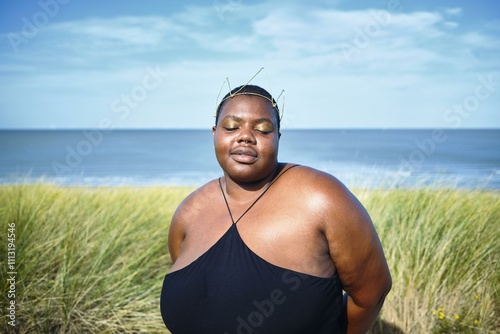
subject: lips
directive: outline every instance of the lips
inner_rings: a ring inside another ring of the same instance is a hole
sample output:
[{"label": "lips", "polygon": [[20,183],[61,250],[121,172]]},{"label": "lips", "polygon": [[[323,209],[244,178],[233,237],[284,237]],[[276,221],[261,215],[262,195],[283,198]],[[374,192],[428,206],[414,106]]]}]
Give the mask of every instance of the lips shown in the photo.
[{"label": "lips", "polygon": [[247,164],[255,162],[257,159],[257,153],[253,149],[245,147],[237,147],[237,148],[231,151],[230,154],[233,159],[238,162]]}]

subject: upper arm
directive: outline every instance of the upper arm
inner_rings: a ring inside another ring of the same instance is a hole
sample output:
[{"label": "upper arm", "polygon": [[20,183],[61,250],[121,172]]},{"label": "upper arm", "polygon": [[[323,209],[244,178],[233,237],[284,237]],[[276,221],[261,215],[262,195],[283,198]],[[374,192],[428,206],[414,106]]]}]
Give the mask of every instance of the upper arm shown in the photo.
[{"label": "upper arm", "polygon": [[177,209],[174,214],[171,220],[168,236],[168,245],[170,256],[172,260],[172,263],[175,263],[181,251],[182,245],[186,235],[183,210],[181,205]]},{"label": "upper arm", "polygon": [[328,192],[329,202],[327,206],[327,212],[324,228],[329,247],[330,255],[335,265],[337,272],[345,290],[357,305],[363,307],[370,307],[379,302],[391,288],[391,277],[383,251],[382,246],[371,219],[365,209],[352,193],[343,186],[340,182],[332,180]]},{"label": "upper arm", "polygon": [[194,224],[204,215],[206,215],[206,203],[208,203],[210,199],[209,195],[214,191],[209,187],[213,187],[213,182],[212,182],[194,191],[185,198],[177,208],[172,217],[169,229],[168,240],[168,245],[171,259],[174,264],[180,255],[183,248],[183,245]]}]

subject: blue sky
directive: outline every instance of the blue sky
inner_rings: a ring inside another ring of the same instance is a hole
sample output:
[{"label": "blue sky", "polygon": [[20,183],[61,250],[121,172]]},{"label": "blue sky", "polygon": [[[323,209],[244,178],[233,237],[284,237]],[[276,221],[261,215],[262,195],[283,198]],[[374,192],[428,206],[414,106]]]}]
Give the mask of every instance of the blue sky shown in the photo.
[{"label": "blue sky", "polygon": [[367,0],[353,1],[268,1],[230,0],[169,2],[157,0],[123,1],[40,0],[36,1],[3,1],[0,5],[0,128],[211,128],[218,93],[227,76],[232,87],[246,82],[262,67],[266,68],[252,82],[262,86],[276,96],[285,89],[283,128],[500,128],[500,3],[496,1]]}]

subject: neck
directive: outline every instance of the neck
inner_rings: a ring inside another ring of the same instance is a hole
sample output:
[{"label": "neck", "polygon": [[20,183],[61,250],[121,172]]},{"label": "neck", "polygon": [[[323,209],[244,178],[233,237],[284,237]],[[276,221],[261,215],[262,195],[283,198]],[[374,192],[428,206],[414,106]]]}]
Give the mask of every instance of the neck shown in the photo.
[{"label": "neck", "polygon": [[241,202],[243,203],[253,198],[254,197],[249,198],[250,194],[254,194],[259,193],[265,190],[271,183],[283,168],[282,164],[277,164],[270,174],[264,178],[250,182],[240,182],[233,179],[225,173],[223,179],[222,185],[227,195],[232,199],[237,202]]}]

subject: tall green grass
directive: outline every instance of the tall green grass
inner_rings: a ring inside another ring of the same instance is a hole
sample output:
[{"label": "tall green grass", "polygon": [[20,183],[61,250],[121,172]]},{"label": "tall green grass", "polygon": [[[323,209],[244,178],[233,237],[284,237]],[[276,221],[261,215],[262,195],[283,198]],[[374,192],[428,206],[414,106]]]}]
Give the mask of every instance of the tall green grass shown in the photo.
[{"label": "tall green grass", "polygon": [[[2,224],[2,256],[6,253],[4,237],[7,231],[6,223],[16,223],[17,271],[17,317],[19,321],[18,329],[20,333],[157,333],[166,332],[159,313],[159,297],[163,275],[167,273],[170,265],[167,244],[167,231],[170,217],[182,198],[188,194],[189,189],[178,189],[86,188],[62,188],[40,185],[2,186],[0,190],[0,220]],[[0,331],[10,329],[3,314]],[[5,310],[6,294],[2,294],[2,314]],[[3,263],[0,275],[4,275],[6,271]]]},{"label": "tall green grass", "polygon": [[393,277],[393,288],[386,301],[382,314],[384,320],[394,324],[406,333],[499,333],[500,327],[500,192],[435,189],[421,189],[419,190],[391,190],[363,191],[357,195],[366,206],[371,215],[383,244],[385,252]]},{"label": "tall green grass", "polygon": [[[0,332],[33,333],[166,333],[159,311],[159,297],[162,281],[170,266],[167,244],[168,223],[175,208],[192,189],[168,187],[124,188],[66,188],[40,184],[0,187],[0,257],[1,263],[0,278],[6,282],[7,223],[16,224],[17,281],[16,290],[16,328],[7,325],[7,283],[1,296]],[[393,276],[393,289],[386,300],[380,321],[373,332],[434,333],[492,333],[500,331],[500,262],[500,192],[420,189],[416,190],[359,190],[355,192],[370,213],[381,238]]]}]

